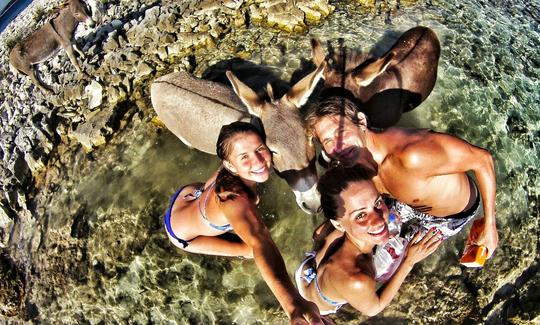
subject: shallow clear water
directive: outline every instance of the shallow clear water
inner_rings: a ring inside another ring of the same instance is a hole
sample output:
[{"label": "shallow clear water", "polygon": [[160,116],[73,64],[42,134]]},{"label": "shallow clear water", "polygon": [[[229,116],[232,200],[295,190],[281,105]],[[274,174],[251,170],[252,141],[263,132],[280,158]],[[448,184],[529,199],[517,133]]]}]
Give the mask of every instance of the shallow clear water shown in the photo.
[{"label": "shallow clear water", "polygon": [[[44,229],[46,250],[50,253],[73,249],[75,258],[41,266],[42,274],[54,273],[56,269],[68,269],[72,279],[57,279],[66,289],[51,289],[41,294],[43,305],[39,306],[43,319],[67,323],[104,322],[203,324],[278,324],[287,322],[276,301],[261,279],[252,261],[185,254],[169,243],[164,233],[161,218],[170,197],[180,185],[195,181],[204,181],[218,166],[217,158],[187,148],[165,129],[161,132],[147,120],[135,117],[130,125],[105,147],[96,151],[90,156],[80,153],[68,170],[65,179],[56,190],[39,198],[48,205],[40,230]],[[524,2],[505,3],[496,1],[433,1],[431,5],[421,2],[411,8],[402,8],[391,16],[360,13],[355,4],[340,4],[333,15],[321,25],[311,29],[308,35],[277,34],[256,29],[229,34],[216,48],[198,52],[199,72],[209,65],[233,56],[226,43],[233,38],[254,53],[252,60],[281,69],[285,81],[301,64],[303,59],[310,59],[309,38],[314,36],[322,40],[344,39],[347,46],[380,53],[388,48],[402,32],[417,25],[427,26],[435,30],[441,42],[442,51],[437,84],[431,95],[419,108],[403,116],[400,125],[431,128],[451,133],[490,150],[494,156],[498,182],[497,213],[501,242],[500,254],[490,262],[494,266],[474,275],[484,280],[498,273],[499,279],[511,278],[517,264],[531,262],[536,255],[538,231],[525,219],[538,216],[539,175],[540,87],[540,31],[530,12],[531,5]],[[311,232],[323,219],[319,216],[308,216],[298,209],[285,182],[274,175],[263,190],[261,212],[292,273],[310,246]],[[431,321],[446,322],[462,318],[429,311],[429,307],[415,306],[416,313],[408,314],[407,296],[395,302],[383,315],[402,322],[415,320],[428,321],[425,315],[432,314]],[[422,272],[442,273],[448,265],[455,268],[463,237],[450,242],[422,267]],[[480,305],[504,283],[479,283],[484,293],[478,298]],[[362,318],[346,311],[343,322]],[[85,244],[73,239],[77,237],[87,239]]]}]

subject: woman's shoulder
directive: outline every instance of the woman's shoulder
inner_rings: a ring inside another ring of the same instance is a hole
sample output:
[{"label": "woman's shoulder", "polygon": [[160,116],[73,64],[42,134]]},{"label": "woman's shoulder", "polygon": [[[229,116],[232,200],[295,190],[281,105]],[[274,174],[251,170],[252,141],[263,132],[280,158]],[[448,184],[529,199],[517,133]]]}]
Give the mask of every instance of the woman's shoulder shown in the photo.
[{"label": "woman's shoulder", "polygon": [[215,180],[215,192],[218,197],[220,201],[225,202],[223,201],[234,200],[241,197],[246,196],[251,200],[256,201],[257,195],[237,176],[232,174],[224,168],[219,170]]},{"label": "woman's shoulder", "polygon": [[359,266],[354,263],[347,262],[342,260],[333,259],[326,265],[325,276],[331,280],[332,284],[338,291],[347,290],[347,291],[351,290],[359,292],[365,290],[371,290],[375,283],[374,276],[365,267]]},{"label": "woman's shoulder", "polygon": [[215,184],[217,176],[220,171],[220,169],[219,169],[211,175],[209,179],[205,182],[204,187],[206,189],[211,187]]},{"label": "woman's shoulder", "polygon": [[254,212],[257,208],[255,202],[251,199],[247,193],[239,192],[241,193],[231,193],[227,192],[217,193],[216,191],[217,203],[218,207],[226,214],[241,214],[245,213]]}]

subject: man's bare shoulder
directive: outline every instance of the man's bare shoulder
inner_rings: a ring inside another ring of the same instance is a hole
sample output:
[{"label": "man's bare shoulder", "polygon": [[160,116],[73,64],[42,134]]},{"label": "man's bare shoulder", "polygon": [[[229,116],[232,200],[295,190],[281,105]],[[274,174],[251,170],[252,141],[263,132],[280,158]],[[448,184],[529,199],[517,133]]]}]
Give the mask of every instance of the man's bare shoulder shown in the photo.
[{"label": "man's bare shoulder", "polygon": [[434,131],[430,129],[423,129],[401,128],[395,128],[388,129],[388,135],[385,140],[392,143],[392,146],[389,148],[388,155],[393,163],[398,163],[404,167],[410,169],[422,168],[425,163],[425,159],[429,159],[430,155],[437,154],[440,143],[440,138],[443,134]]},{"label": "man's bare shoulder", "polygon": [[377,135],[386,142],[390,144],[398,150],[409,146],[413,144],[426,139],[437,133],[430,129],[420,129],[397,127],[390,127]]}]

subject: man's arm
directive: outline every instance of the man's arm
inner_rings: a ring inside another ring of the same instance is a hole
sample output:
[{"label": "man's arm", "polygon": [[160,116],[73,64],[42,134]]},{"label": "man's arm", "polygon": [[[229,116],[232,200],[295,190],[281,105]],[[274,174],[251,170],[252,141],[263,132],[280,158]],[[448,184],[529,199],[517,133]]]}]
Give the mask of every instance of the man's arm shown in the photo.
[{"label": "man's arm", "polygon": [[274,294],[290,319],[292,324],[323,324],[320,317],[318,309],[315,304],[309,302],[302,298],[292,283],[288,274],[282,257],[277,247],[271,237],[269,231],[260,218],[253,204],[246,197],[240,196],[222,203],[223,210],[233,228],[238,235],[253,251],[253,257],[258,268],[263,278]]},{"label": "man's arm", "polygon": [[445,175],[459,173],[463,173],[471,170],[475,173],[478,184],[479,191],[482,198],[483,204],[485,222],[484,231],[476,241],[476,243],[485,245],[488,249],[488,257],[491,257],[498,244],[498,236],[496,228],[495,211],[496,183],[493,160],[491,154],[485,149],[473,145],[459,138],[446,134],[434,132],[429,132],[423,140],[414,144],[408,151],[407,155],[412,156],[409,160],[418,163],[420,169],[431,174],[427,176]]}]

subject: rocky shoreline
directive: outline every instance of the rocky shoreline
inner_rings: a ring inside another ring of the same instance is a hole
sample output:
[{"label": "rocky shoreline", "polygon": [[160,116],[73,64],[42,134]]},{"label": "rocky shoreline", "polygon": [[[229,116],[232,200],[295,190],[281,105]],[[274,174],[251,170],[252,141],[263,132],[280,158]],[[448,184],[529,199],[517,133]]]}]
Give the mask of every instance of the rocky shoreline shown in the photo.
[{"label": "rocky shoreline", "polygon": [[[87,76],[78,75],[63,52],[38,67],[45,82],[53,86],[55,94],[43,94],[31,83],[29,78],[18,73],[9,65],[8,54],[15,42],[29,34],[46,20],[47,15],[61,1],[34,1],[2,34],[0,49],[1,101],[1,147],[0,247],[3,251],[1,276],[4,292],[0,297],[3,307],[0,311],[2,316],[26,318],[29,306],[25,306],[26,286],[32,282],[29,270],[34,262],[26,250],[16,251],[23,241],[33,242],[23,230],[34,226],[40,213],[34,207],[35,188],[39,188],[46,182],[43,178],[47,170],[62,169],[81,148],[87,153],[111,140],[129,121],[134,114],[140,114],[148,122],[155,116],[149,102],[149,83],[158,76],[179,69],[190,71],[204,68],[193,61],[197,51],[215,47],[221,38],[233,29],[247,29],[252,24],[289,32],[300,32],[328,16],[334,8],[325,0],[304,0],[293,3],[284,1],[249,1],[237,0],[215,1],[174,1],[142,0],[132,1],[113,0],[89,3],[93,10],[93,18],[100,22],[94,31],[80,25],[75,40],[86,55],[81,64]],[[241,57],[249,56],[240,47],[236,54]]]},{"label": "rocky shoreline", "polygon": [[[2,35],[3,45],[0,50],[2,83],[2,151],[2,188],[4,193],[2,205],[5,215],[26,209],[26,189],[49,163],[51,155],[59,144],[75,145],[79,142],[87,152],[105,143],[124,123],[125,119],[141,110],[150,116],[148,85],[155,77],[176,69],[193,71],[197,64],[193,60],[193,53],[200,49],[214,48],[220,39],[234,28],[247,28],[251,24],[270,26],[279,30],[299,32],[325,18],[334,8],[325,1],[298,1],[294,4],[281,1],[265,1],[256,3],[248,1],[190,1],[177,4],[173,1],[104,1],[95,6],[94,14],[101,24],[93,31],[86,30],[76,41],[86,54],[82,67],[90,77],[77,75],[64,53],[58,55],[45,64],[40,64],[40,71],[45,81],[55,88],[54,95],[42,94],[31,85],[29,78],[15,73],[8,63],[9,46],[22,36],[28,34],[29,27],[19,29],[10,25]],[[18,19],[30,26],[32,19],[28,13],[42,7],[34,2]],[[43,1],[41,5],[52,8],[51,3]],[[20,25],[17,21],[11,25]]]},{"label": "rocky shoreline", "polygon": [[[44,321],[38,302],[50,302],[76,284],[85,282],[92,276],[112,279],[129,268],[128,258],[117,252],[114,256],[95,258],[90,262],[88,245],[106,246],[109,242],[89,242],[88,231],[105,218],[106,212],[89,221],[84,205],[74,205],[69,225],[46,234],[36,235],[35,228],[46,228],[42,219],[47,213],[44,203],[49,195],[70,185],[55,185],[81,165],[91,174],[91,164],[83,162],[107,156],[107,146],[123,131],[129,134],[135,125],[159,125],[150,103],[149,84],[157,77],[173,71],[184,70],[199,76],[211,64],[233,57],[252,59],[253,44],[243,43],[243,35],[256,33],[258,51],[276,35],[295,35],[321,23],[340,5],[339,1],[317,0],[282,1],[274,0],[175,1],[171,0],[103,0],[92,3],[94,15],[100,22],[94,30],[80,27],[77,34],[77,43],[86,55],[81,65],[88,76],[78,75],[64,52],[39,67],[45,82],[53,85],[55,92],[51,95],[40,93],[25,75],[15,74],[8,61],[9,50],[15,41],[43,22],[44,15],[61,1],[38,0],[33,2],[1,35],[0,46],[0,123],[1,127],[0,150],[0,284],[0,316],[10,321]],[[443,290],[444,299],[436,304],[442,309],[433,312],[432,319],[427,311],[420,317],[422,324],[443,320],[476,323],[483,319],[493,324],[503,321],[526,323],[528,318],[538,321],[538,310],[533,305],[537,298],[539,241],[528,242],[528,250],[513,252],[524,254],[519,266],[501,262],[501,267],[507,276],[486,288],[482,285],[495,271],[479,275],[473,272],[462,273],[456,265],[448,266],[449,280],[441,276],[436,284],[439,291],[425,290],[424,285],[435,266],[427,265],[414,275],[389,313],[396,319],[405,319],[413,313],[418,291],[422,291],[421,299],[436,301]],[[346,1],[348,5],[359,6],[376,16],[391,17],[400,6],[409,5],[410,1]],[[152,218],[157,202],[133,223],[133,231],[141,232],[144,239],[149,239],[159,226]],[[529,220],[521,225],[524,233],[508,240],[509,247],[519,247],[531,234],[538,240],[538,220]],[[133,251],[142,251],[141,243],[130,241],[123,244]],[[354,314],[345,312],[340,320],[355,322]],[[47,247],[47,256],[39,254],[46,238],[52,247]],[[99,275],[89,275],[89,267],[96,269]],[[535,216],[540,215],[538,208],[533,205]],[[413,310],[407,310],[400,306],[413,306]],[[115,224],[109,231],[123,227]]]}]

